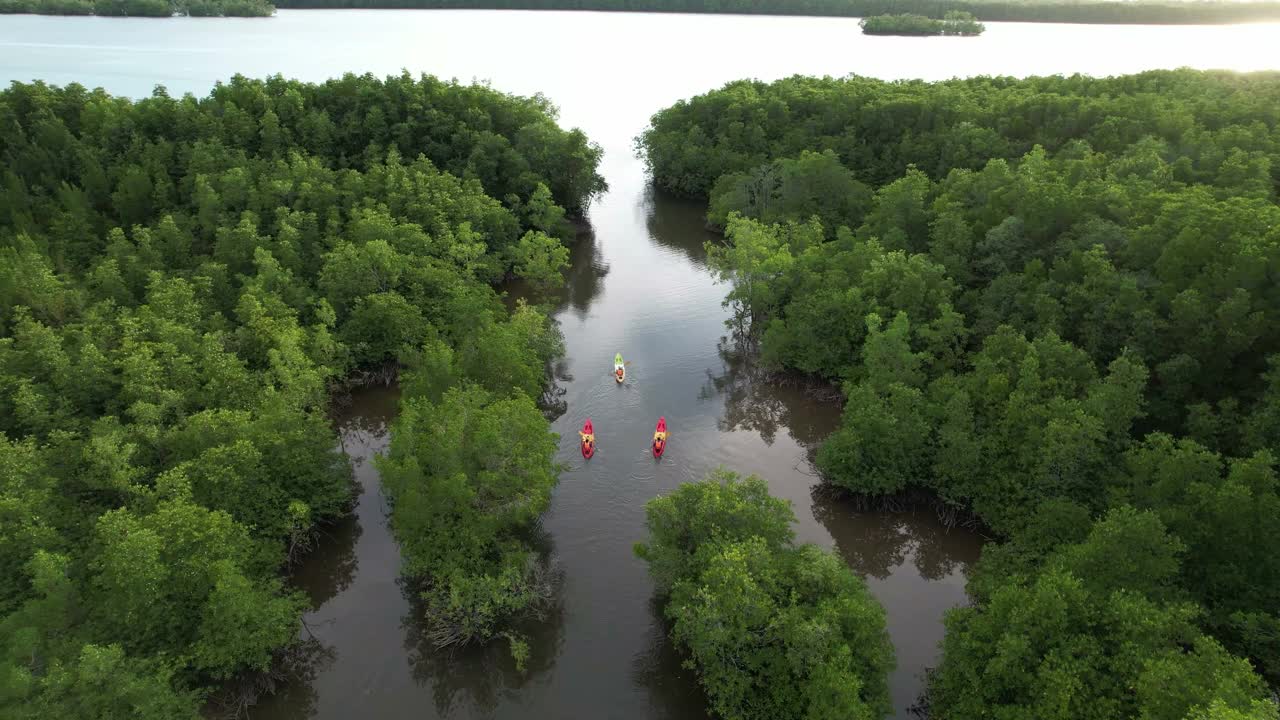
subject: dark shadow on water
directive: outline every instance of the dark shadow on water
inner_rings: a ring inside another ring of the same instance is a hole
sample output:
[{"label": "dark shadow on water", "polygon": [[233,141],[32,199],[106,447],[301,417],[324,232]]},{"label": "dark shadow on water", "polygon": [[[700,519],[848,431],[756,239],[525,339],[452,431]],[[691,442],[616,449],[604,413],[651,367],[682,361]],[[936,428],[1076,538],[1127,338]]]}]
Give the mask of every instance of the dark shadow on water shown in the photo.
[{"label": "dark shadow on water", "polygon": [[334,523],[319,527],[313,550],[291,570],[288,584],[306,594],[310,607],[297,645],[289,649],[270,679],[272,692],[264,695],[249,715],[261,718],[299,720],[321,714],[317,684],[326,682],[321,676],[335,667],[341,653],[357,653],[340,639],[334,645],[324,642],[330,623],[343,622],[336,618],[316,620],[326,615],[324,608],[349,591],[360,591],[362,563],[376,567],[392,540],[386,528],[380,505],[380,486],[371,459],[385,447],[389,427],[397,412],[399,393],[398,386],[355,387],[333,411],[332,422],[348,460],[358,492],[352,512]]},{"label": "dark shadow on water", "polygon": [[567,278],[564,293],[560,307],[571,307],[580,320],[585,318],[593,301],[598,297],[603,289],[603,281],[609,271],[609,267],[605,262],[593,228],[588,224],[581,229],[575,245],[571,248],[570,267]]},{"label": "dark shadow on water", "polygon": [[706,268],[707,258],[704,242],[718,240],[720,236],[706,228],[705,218],[707,207],[704,201],[678,197],[655,187],[651,184],[646,187],[642,202],[647,230],[650,237],[660,245],[681,252],[695,267]]},{"label": "dark shadow on water", "polygon": [[[573,376],[569,373],[567,359],[562,355],[549,361],[547,365],[547,378],[542,397],[538,400],[537,405],[549,423],[553,423],[566,413],[568,409],[568,402],[564,399],[567,392],[567,383],[572,382]],[[558,330],[559,321],[553,318],[551,322],[555,324]]]},{"label": "dark shadow on water", "polygon": [[841,493],[819,483],[812,490],[813,516],[825,526],[834,539],[836,551],[858,572],[877,579],[888,578],[901,565],[910,562],[922,578],[929,581],[938,581],[959,571],[966,574],[978,557],[981,540],[976,534],[960,528],[947,528],[937,517],[936,513],[928,507],[900,512],[861,512]]},{"label": "dark shadow on water", "polygon": [[352,457],[354,466],[357,471],[369,453],[361,454],[363,449],[385,437],[398,412],[399,388],[393,385],[363,388],[353,395],[351,402],[335,415],[334,424],[342,439],[344,450]]},{"label": "dark shadow on water", "polygon": [[[315,549],[296,566],[291,574],[290,583],[307,594],[310,610],[315,610],[350,587],[358,570],[357,543],[363,531],[355,512],[330,525],[319,527],[315,544]],[[366,498],[357,498],[358,503]]]},{"label": "dark shadow on water", "polygon": [[709,716],[705,695],[698,683],[694,671],[682,666],[683,659],[670,638],[670,624],[663,618],[661,603],[654,597],[647,603],[652,620],[646,648],[634,657],[632,676],[636,684],[647,689],[651,699],[651,718],[672,719],[704,718]]},{"label": "dark shadow on water", "polygon": [[[314,687],[320,674],[334,662],[337,656],[337,650],[310,636],[304,629],[303,638],[284,652],[284,656],[270,678],[262,678],[260,692],[270,703],[274,710],[272,717],[278,720],[305,720],[316,715],[318,711],[319,695]],[[206,717],[242,716],[244,714],[225,710],[207,712]]]},{"label": "dark shadow on water", "polygon": [[949,526],[939,519],[937,509],[923,497],[901,502],[899,512],[880,509],[863,511],[856,499],[820,483],[811,490],[813,516],[825,527],[833,539],[835,552],[854,570],[867,578],[870,589],[885,607],[887,628],[894,643],[898,666],[888,678],[897,718],[913,717],[927,688],[927,674],[938,662],[944,631],[942,621],[947,610],[967,603],[964,587],[965,579],[979,556],[982,540],[979,535],[962,527]]},{"label": "dark shadow on water", "polygon": [[307,593],[311,609],[315,610],[350,587],[358,571],[359,559],[356,550],[364,530],[360,520],[374,521],[379,490],[371,459],[384,442],[397,410],[399,393],[397,388],[365,388],[352,394],[350,404],[336,413],[333,422],[351,466],[354,480],[361,488],[350,514],[329,525],[319,527],[314,550],[293,569],[289,583]]},{"label": "dark shadow on water", "polygon": [[554,666],[564,641],[563,581],[552,552],[549,535],[538,528],[534,546],[545,569],[557,576],[556,589],[550,605],[542,616],[517,623],[514,628],[528,642],[529,654],[524,672],[518,670],[510,651],[510,643],[501,637],[483,645],[470,645],[458,648],[437,649],[431,642],[419,598],[410,597],[410,612],[401,620],[405,635],[404,646],[413,679],[430,690],[436,711],[441,717],[447,717],[469,705],[477,712],[464,715],[490,715],[497,709],[501,701],[516,698],[520,690],[547,677]]},{"label": "dark shadow on water", "polygon": [[815,452],[817,447],[838,424],[842,407],[837,394],[828,386],[795,376],[774,374],[762,369],[750,353],[737,350],[732,342],[722,336],[718,348],[722,366],[718,372],[706,371],[707,380],[699,394],[700,399],[708,399],[722,394],[725,399],[724,415],[718,420],[718,428],[723,432],[750,430],[758,432],[766,445],[772,445],[779,427],[789,433],[798,443]]}]

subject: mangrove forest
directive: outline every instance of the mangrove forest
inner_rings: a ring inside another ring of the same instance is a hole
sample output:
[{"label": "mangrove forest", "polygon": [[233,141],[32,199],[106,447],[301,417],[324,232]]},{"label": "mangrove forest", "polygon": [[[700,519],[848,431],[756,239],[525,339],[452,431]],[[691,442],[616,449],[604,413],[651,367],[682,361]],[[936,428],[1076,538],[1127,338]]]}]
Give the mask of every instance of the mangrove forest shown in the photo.
[{"label": "mangrove forest", "polygon": [[975,604],[948,612],[941,664],[931,673],[924,705],[934,718],[1276,718],[1273,690],[1280,684],[1280,562],[1270,543],[1280,528],[1280,205],[1280,75],[1175,70],[1116,77],[986,77],[938,82],[793,77],[772,83],[739,81],[659,111],[637,142],[659,188],[708,201],[708,221],[724,231],[723,241],[708,243],[709,263],[727,285],[732,335],[776,371],[806,374],[839,385],[846,398],[842,427],[822,444],[815,461],[826,483],[864,501],[930,502],[943,516],[985,528],[1000,544],[987,547],[967,589]]},{"label": "mangrove forest", "polygon": [[299,653],[303,595],[283,582],[285,572],[315,545],[320,529],[351,510],[353,478],[326,413],[352,387],[405,371],[404,406],[385,465],[394,532],[403,547],[403,574],[420,601],[437,646],[502,637],[519,660],[526,650],[511,622],[537,612],[549,592],[539,553],[519,531],[537,520],[557,479],[556,437],[538,406],[560,338],[544,314],[528,305],[508,311],[492,283],[515,276],[549,289],[561,282],[576,219],[605,185],[596,171],[601,152],[579,132],[560,129],[546,100],[404,74],[386,78],[349,75],[320,84],[236,77],[202,97],[172,97],[161,88],[138,102],[72,84],[15,83],[0,94],[0,619],[0,715],[9,718],[194,718],[220,688],[250,687]]},{"label": "mangrove forest", "polygon": [[[691,29],[724,62],[646,64],[591,22],[616,30],[620,18],[578,15],[574,53],[490,39],[570,33],[567,17],[512,13],[282,13],[271,22],[8,19],[32,37],[8,38],[14,72],[24,74],[0,92],[0,719],[172,719],[327,715],[871,720],[908,712],[936,720],[1280,720],[1280,73],[1165,69],[1111,77],[989,75],[947,81],[785,75],[830,64],[842,40],[940,53],[921,72],[950,73],[989,41],[858,39],[853,20],[768,21],[779,51],[746,59],[734,55],[765,23],[662,17],[674,37]],[[1280,2],[988,2],[986,0],[278,0],[280,7],[550,9],[858,17],[867,35],[978,35],[989,21],[1204,24],[1280,19]],[[268,0],[0,0],[0,12],[155,16],[272,16]],[[511,88],[550,82],[571,101],[425,75],[341,73],[349,59],[396,68],[406,47],[434,71],[492,74]],[[1054,29],[1058,55],[994,54],[957,69],[1070,65],[1090,43],[1122,32],[1100,28]],[[322,48],[288,60],[313,81],[232,74],[227,65],[277,62],[291,48]],[[1134,48],[1192,34],[1259,40],[1254,30],[1128,29]],[[97,41],[98,26],[127,26],[123,41]]]},{"label": "mangrove forest", "polygon": [[859,22],[864,34],[879,35],[929,36],[933,35],[974,36],[980,35],[985,29],[984,25],[976,21],[970,13],[958,11],[950,11],[941,20],[913,14],[879,15],[865,18]]}]

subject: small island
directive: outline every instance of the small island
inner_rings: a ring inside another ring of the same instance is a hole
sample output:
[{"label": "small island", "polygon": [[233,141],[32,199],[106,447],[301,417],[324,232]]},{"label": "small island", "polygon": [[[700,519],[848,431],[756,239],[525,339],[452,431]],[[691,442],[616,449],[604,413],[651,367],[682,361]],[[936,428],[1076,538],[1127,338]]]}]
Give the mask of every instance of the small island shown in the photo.
[{"label": "small island", "polygon": [[187,16],[196,17],[268,17],[275,14],[276,7],[266,0],[0,0],[0,14],[17,14],[24,13],[54,15],[81,15],[159,17]]},{"label": "small island", "polygon": [[985,25],[979,22],[971,13],[960,11],[948,11],[941,20],[917,14],[884,14],[864,18],[859,23],[863,30],[863,34],[879,35],[931,36],[940,35],[967,36],[978,36],[985,30]]}]

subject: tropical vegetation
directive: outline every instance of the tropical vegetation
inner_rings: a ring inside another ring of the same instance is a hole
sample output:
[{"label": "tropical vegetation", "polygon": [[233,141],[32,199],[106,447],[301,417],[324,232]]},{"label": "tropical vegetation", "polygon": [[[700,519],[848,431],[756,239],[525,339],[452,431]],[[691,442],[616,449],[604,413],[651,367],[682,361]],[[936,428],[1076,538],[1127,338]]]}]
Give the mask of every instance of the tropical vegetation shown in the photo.
[{"label": "tropical vegetation", "polygon": [[[393,526],[404,548],[404,572],[428,594],[424,612],[485,627],[465,638],[491,638],[500,624],[525,610],[519,595],[532,545],[513,529],[533,523],[556,476],[548,450],[556,440],[534,403],[544,388],[546,361],[560,350],[558,336],[543,314],[525,306],[509,313],[490,283],[515,274],[553,285],[566,263],[570,222],[604,186],[595,169],[601,153],[578,132],[561,130],[547,101],[405,74],[384,79],[349,75],[320,84],[236,77],[201,98],[156,93],[138,102],[82,87],[15,83],[0,96],[0,566],[0,716],[17,718],[87,717],[194,718],[213,686],[270,669],[295,646],[306,601],[282,576],[314,543],[318,527],[350,511],[352,476],[327,417],[331,396],[401,363],[411,368],[405,416],[392,443]],[[457,543],[448,567],[433,563],[424,547],[446,529]],[[452,501],[454,526],[436,525],[441,497]],[[419,465],[409,459],[427,437],[436,449]]]},{"label": "tropical vegetation", "polygon": [[511,627],[519,620],[543,618],[554,602],[555,574],[537,548],[531,529],[548,506],[560,467],[553,460],[559,442],[534,400],[543,396],[547,360],[563,352],[557,332],[540,313],[522,304],[508,321],[485,318],[456,347],[435,336],[428,340],[406,374],[400,414],[393,426],[390,452],[376,463],[393,505],[391,524],[402,551],[406,574],[417,581],[430,640],[438,647],[503,637],[509,640],[516,663],[523,665],[529,651],[525,639]]},{"label": "tropical vegetation", "polygon": [[784,720],[790,718],[851,718],[862,720],[884,717],[891,709],[886,675],[894,666],[893,650],[885,628],[884,610],[870,594],[864,581],[836,556],[811,544],[795,545],[791,524],[796,521],[789,502],[770,497],[766,482],[755,475],[744,479],[721,467],[699,482],[685,483],[671,495],[655,497],[645,505],[649,541],[635,545],[635,553],[646,561],[670,624],[673,642],[689,657],[716,715],[727,720]]},{"label": "tropical vegetation", "polygon": [[829,484],[875,499],[926,489],[949,516],[972,514],[1003,543],[988,548],[968,589],[979,604],[950,612],[943,658],[930,684],[929,706],[936,717],[1274,717],[1265,684],[1280,685],[1280,573],[1268,540],[1280,527],[1280,323],[1280,205],[1280,75],[1176,70],[1120,77],[977,78],[936,83],[795,77],[773,83],[739,82],[660,111],[637,142],[662,189],[709,199],[708,220],[725,231],[725,241],[708,245],[711,267],[730,287],[726,300],[736,337],[772,368],[812,374],[841,385],[846,397],[843,425],[817,452],[817,464]]},{"label": "tropical vegetation", "polygon": [[960,11],[948,11],[942,20],[915,14],[889,14],[872,16],[863,19],[859,22],[864,34],[875,35],[910,35],[923,36],[936,35],[975,36],[980,34],[985,30],[985,26],[977,21],[971,13]]}]

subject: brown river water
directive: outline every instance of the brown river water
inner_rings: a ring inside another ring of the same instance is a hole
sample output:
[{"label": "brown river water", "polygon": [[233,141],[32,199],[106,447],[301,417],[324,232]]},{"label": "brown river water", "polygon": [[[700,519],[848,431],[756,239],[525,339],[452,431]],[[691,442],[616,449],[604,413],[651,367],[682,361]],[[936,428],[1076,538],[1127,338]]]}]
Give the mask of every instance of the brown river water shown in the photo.
[{"label": "brown river water", "polygon": [[[386,505],[370,458],[384,449],[398,399],[394,388],[361,391],[337,420],[342,444],[352,459],[362,491],[355,515],[332,529],[292,579],[313,601],[306,632],[317,652],[308,671],[254,708],[253,718],[702,718],[708,711],[695,680],[668,643],[645,568],[630,550],[644,535],[644,502],[720,465],[767,478],[774,494],[794,503],[797,538],[833,549],[863,576],[885,608],[899,666],[890,681],[900,718],[922,690],[922,671],[936,662],[944,610],[965,602],[964,575],[980,553],[978,536],[942,527],[930,513],[859,513],[846,502],[815,493],[810,454],[839,421],[839,408],[793,387],[754,381],[752,372],[722,354],[725,287],[714,284],[705,264],[702,206],[653,194],[630,142],[657,109],[744,76],[768,80],[798,74],[938,79],[979,74],[1119,73],[1176,66],[1246,70],[1280,67],[1276,25],[1221,27],[1062,26],[991,23],[981,38],[862,37],[854,19],[577,13],[413,11],[282,11],[273,19],[173,19],[169,20],[6,16],[0,22],[0,79],[82,84],[137,98],[161,83],[172,93],[203,92],[236,72],[257,77],[277,73],[314,82],[346,72],[418,72],[488,82],[505,92],[545,94],[561,108],[561,124],[580,127],[607,150],[601,170],[612,190],[594,205],[555,313],[566,338],[564,413],[553,426],[561,436],[560,460],[568,464],[543,523],[543,540],[564,574],[559,606],[548,621],[531,626],[529,671],[517,673],[504,644],[452,653],[437,653],[424,643],[413,605],[398,583],[399,553],[385,523]],[[600,448],[588,464],[578,454],[575,432],[586,416],[594,422]],[[659,415],[667,417],[672,442],[660,462],[648,453],[648,440]],[[616,351],[632,362],[622,387],[609,376]]]},{"label": "brown river water", "polygon": [[[844,501],[813,492],[818,480],[809,464],[812,450],[839,421],[839,407],[795,388],[753,381],[753,373],[723,354],[723,287],[712,286],[704,264],[702,208],[690,203],[643,193],[636,237],[620,238],[622,256],[638,250],[655,257],[646,264],[613,260],[613,249],[588,232],[574,252],[574,268],[557,313],[567,344],[563,385],[568,410],[552,426],[562,436],[559,460],[567,464],[543,525],[546,543],[564,575],[559,608],[548,622],[530,626],[532,663],[527,675],[517,673],[503,643],[462,652],[436,652],[422,642],[411,602],[397,584],[398,550],[386,527],[386,504],[369,458],[384,449],[397,398],[394,388],[359,392],[338,421],[344,448],[352,457],[363,492],[357,511],[295,575],[295,582],[309,592],[317,609],[306,618],[310,632],[331,651],[318,661],[315,674],[258,705],[254,718],[384,717],[705,718],[702,693],[669,644],[643,563],[632,556],[631,545],[644,537],[644,502],[720,465],[768,479],[774,494],[794,503],[797,538],[833,548],[862,575],[885,606],[900,665],[890,682],[901,715],[921,690],[920,672],[935,661],[943,611],[964,601],[964,571],[978,556],[979,538],[962,530],[944,528],[931,513],[857,513]],[[585,417],[593,419],[599,448],[589,463],[578,452],[575,432]],[[657,416],[665,415],[672,438],[659,462],[647,450]],[[632,362],[621,387],[610,376],[614,347]]]}]

